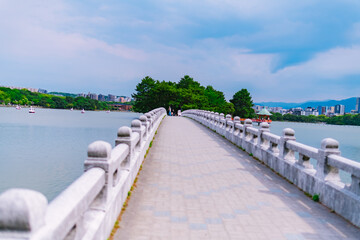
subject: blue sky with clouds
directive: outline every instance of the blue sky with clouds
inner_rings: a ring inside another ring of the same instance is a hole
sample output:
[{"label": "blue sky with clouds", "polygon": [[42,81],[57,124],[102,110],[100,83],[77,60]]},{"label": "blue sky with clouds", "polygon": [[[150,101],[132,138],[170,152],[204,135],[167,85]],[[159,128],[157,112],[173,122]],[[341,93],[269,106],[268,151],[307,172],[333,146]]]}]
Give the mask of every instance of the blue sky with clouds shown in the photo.
[{"label": "blue sky with clouds", "polygon": [[217,89],[223,91],[228,99],[239,89],[248,88],[255,101],[296,101],[346,98],[360,95],[360,1],[354,0],[311,1],[279,0],[229,0],[217,1],[213,0],[181,1],[159,0],[122,1],[108,0],[69,1],[51,0],[0,0],[0,85],[10,85],[43,88],[53,91],[110,93],[120,95],[130,95],[139,81],[147,75],[160,80],[177,81],[186,73],[204,85],[212,85]]}]

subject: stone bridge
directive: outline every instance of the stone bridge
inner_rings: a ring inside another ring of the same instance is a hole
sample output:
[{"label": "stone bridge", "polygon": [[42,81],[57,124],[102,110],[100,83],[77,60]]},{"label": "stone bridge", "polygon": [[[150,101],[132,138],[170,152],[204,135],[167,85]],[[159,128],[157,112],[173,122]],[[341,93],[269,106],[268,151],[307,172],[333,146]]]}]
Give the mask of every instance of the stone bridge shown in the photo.
[{"label": "stone bridge", "polygon": [[[320,150],[296,142],[293,129],[284,129],[282,136],[271,134],[267,123],[262,123],[260,129],[252,127],[251,119],[242,124],[237,116],[231,121],[231,116],[192,109],[182,113],[184,117],[165,117],[166,109],[158,108],[133,121],[130,127],[120,127],[114,149],[109,143],[98,141],[89,145],[84,174],[49,204],[41,193],[23,189],[10,189],[0,195],[0,239],[108,239],[206,239],[360,239],[360,163],[341,157],[338,142],[332,139],[323,139]],[[345,184],[339,180],[339,168],[351,175],[351,184]],[[131,187],[140,169],[142,169],[135,185]],[[123,207],[120,224],[116,221]],[[315,160],[317,165],[313,169],[310,159]],[[318,197],[320,202],[312,201],[311,196]]]}]

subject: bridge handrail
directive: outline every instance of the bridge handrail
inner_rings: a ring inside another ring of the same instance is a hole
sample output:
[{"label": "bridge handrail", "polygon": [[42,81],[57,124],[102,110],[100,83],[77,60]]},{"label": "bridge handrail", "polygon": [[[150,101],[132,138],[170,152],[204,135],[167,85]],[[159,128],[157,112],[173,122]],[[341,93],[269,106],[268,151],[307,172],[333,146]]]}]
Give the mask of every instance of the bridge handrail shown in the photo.
[{"label": "bridge handrail", "polygon": [[42,228],[34,234],[33,239],[63,239],[66,237],[71,235],[75,228],[82,225],[81,220],[79,217],[79,213],[83,214],[88,210],[105,185],[105,171],[100,168],[93,168],[83,174],[56,198],[50,203],[46,211],[45,220],[45,227]]},{"label": "bridge handrail", "polygon": [[268,132],[264,133],[263,133],[262,137],[267,140],[273,143],[278,144],[280,143],[280,139],[281,137],[272,133]]},{"label": "bridge handrail", "polygon": [[114,149],[109,143],[102,141],[95,141],[88,146],[88,157],[84,163],[84,173],[61,193],[49,204],[44,196],[40,192],[24,189],[10,189],[0,194],[0,239],[30,239],[34,240],[47,239],[104,239],[108,238],[116,220],[120,213],[124,202],[138,172],[150,143],[162,119],[166,114],[166,110],[162,108],[157,108],[143,115],[137,120],[133,120],[130,127],[119,127]]},{"label": "bridge handrail", "polygon": [[[336,140],[329,138],[323,139],[319,149],[297,142],[295,136],[295,130],[286,127],[280,137],[270,132],[268,123],[261,123],[261,129],[252,128],[252,120],[246,119],[243,125],[236,121],[241,118],[234,116],[234,131],[221,129],[221,125],[208,119],[220,118],[225,115],[207,111],[197,110],[187,110],[182,113],[182,115],[196,120],[222,135],[235,144],[264,163],[304,191],[312,195],[318,195],[322,203],[347,219],[355,225],[360,227],[360,219],[358,215],[360,211],[360,163],[340,156],[339,144]],[[339,169],[351,175],[351,184],[346,184],[341,181],[339,175]],[[317,162],[315,167],[310,163],[310,159],[314,159]],[[209,117],[204,117],[207,113]]]}]

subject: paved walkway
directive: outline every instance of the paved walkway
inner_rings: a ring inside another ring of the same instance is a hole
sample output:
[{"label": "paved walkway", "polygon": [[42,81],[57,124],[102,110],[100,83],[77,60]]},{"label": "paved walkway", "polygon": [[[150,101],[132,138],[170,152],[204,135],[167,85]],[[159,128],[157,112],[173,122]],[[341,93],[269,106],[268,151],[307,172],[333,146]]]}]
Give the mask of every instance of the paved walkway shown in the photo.
[{"label": "paved walkway", "polygon": [[141,171],[137,185],[132,195],[128,206],[120,223],[120,228],[115,235],[115,239],[286,239],[290,240],[305,239],[360,239],[360,231],[322,205],[314,202],[292,185],[218,135],[192,120],[178,117],[166,117],[160,127],[152,147]]}]

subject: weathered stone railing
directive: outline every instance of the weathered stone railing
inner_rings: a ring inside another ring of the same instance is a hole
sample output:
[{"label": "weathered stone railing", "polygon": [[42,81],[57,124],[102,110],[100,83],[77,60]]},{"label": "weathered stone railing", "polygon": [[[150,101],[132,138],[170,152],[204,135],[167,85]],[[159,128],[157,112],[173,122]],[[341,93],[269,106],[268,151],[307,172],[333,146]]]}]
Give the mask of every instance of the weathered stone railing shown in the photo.
[{"label": "weathered stone railing", "polygon": [[[224,127],[224,114],[220,114],[212,112],[199,110],[187,110],[182,113],[182,115],[193,119],[212,129],[249,153],[264,163],[304,191],[312,195],[318,195],[322,203],[360,228],[360,163],[341,157],[339,149],[339,144],[336,140],[328,138],[322,140],[320,149],[315,148],[296,142],[295,134],[294,130],[287,128],[283,130],[283,136],[278,136],[271,133],[270,132],[268,123],[261,123],[261,129],[252,128],[252,123],[250,119],[245,120],[244,124],[241,124],[239,117],[235,117],[233,122],[228,118],[225,124],[229,127]],[[351,184],[345,184],[340,180],[339,173],[339,169],[351,175]],[[315,159],[317,164],[315,169],[310,163],[310,159]]]},{"label": "weathered stone railing", "polygon": [[166,114],[166,110],[162,108],[157,108],[143,115],[137,120],[133,120],[130,127],[119,127],[114,149],[109,143],[102,141],[93,142],[88,148],[88,158],[84,163],[85,172],[55,199],[49,204],[44,196],[39,192],[23,189],[10,189],[0,195],[0,239],[80,239],[108,239],[115,222],[121,211],[124,202],[138,172],[150,143],[162,119]]}]

